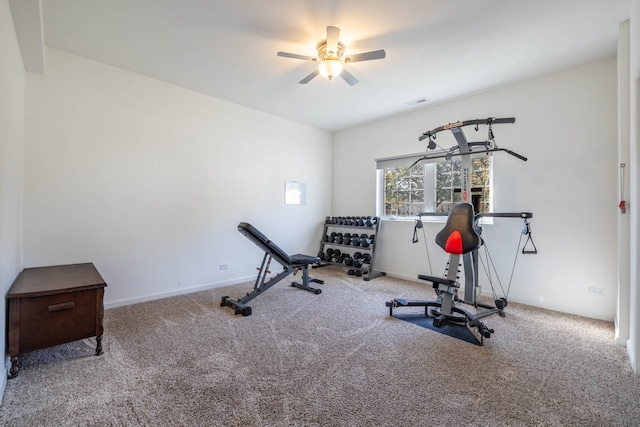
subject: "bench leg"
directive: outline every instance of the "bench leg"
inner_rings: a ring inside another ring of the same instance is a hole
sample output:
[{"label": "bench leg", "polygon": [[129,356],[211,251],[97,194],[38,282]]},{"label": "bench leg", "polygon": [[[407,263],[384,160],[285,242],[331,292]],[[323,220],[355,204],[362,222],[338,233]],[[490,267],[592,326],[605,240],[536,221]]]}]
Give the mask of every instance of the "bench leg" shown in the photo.
[{"label": "bench leg", "polygon": [[311,282],[322,284],[325,282],[319,279],[314,279],[309,277],[309,266],[307,265],[299,268],[303,271],[302,283],[294,282],[291,283],[291,286],[311,292],[315,294],[319,294],[323,291],[318,288],[314,288],[308,285]]}]

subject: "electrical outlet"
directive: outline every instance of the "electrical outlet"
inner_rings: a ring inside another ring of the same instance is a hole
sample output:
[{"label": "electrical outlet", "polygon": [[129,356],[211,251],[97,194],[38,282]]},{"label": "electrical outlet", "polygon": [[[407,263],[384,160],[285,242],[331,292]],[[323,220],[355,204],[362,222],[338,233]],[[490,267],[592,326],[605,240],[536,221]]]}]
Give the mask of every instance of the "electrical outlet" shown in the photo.
[{"label": "electrical outlet", "polygon": [[602,288],[593,287],[589,287],[588,289],[588,293],[592,295],[602,296],[605,294],[605,290]]},{"label": "electrical outlet", "polygon": [[222,270],[227,270],[229,269],[229,265],[227,264],[220,264],[219,269]]}]

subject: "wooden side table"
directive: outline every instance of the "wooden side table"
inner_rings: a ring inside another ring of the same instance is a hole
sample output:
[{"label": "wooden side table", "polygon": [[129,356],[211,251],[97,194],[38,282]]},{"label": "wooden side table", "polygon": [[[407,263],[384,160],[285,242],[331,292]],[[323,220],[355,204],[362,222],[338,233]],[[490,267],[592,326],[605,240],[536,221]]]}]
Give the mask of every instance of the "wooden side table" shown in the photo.
[{"label": "wooden side table", "polygon": [[95,267],[93,263],[75,264],[24,269],[16,278],[7,295],[9,316],[8,323],[8,349],[11,360],[9,378],[16,377],[19,371],[18,358],[20,354],[90,337],[96,336],[96,355],[102,354],[103,317],[104,311],[103,303],[104,289],[107,285]]}]

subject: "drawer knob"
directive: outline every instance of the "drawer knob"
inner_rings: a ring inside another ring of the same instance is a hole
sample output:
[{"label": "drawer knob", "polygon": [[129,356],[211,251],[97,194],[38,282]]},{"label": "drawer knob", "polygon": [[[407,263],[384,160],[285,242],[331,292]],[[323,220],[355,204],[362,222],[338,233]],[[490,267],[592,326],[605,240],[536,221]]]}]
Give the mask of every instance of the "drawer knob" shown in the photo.
[{"label": "drawer knob", "polygon": [[50,305],[48,306],[48,310],[49,312],[53,312],[65,310],[72,309],[75,307],[75,303],[76,302],[72,301],[71,302],[67,302],[58,304]]}]

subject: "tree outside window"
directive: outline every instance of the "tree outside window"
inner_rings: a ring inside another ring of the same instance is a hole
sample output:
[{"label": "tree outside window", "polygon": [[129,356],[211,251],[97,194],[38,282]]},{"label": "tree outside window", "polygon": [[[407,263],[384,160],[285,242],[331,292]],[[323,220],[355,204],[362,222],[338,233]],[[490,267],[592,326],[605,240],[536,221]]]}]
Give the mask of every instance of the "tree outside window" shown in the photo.
[{"label": "tree outside window", "polygon": [[[462,200],[461,187],[462,183],[460,159],[415,165],[411,170],[407,167],[396,167],[384,169],[384,216],[407,217],[414,216],[421,212],[437,212],[446,215],[449,211],[452,205]],[[490,212],[491,188],[491,156],[472,158],[471,185],[471,200],[476,212]]]}]

